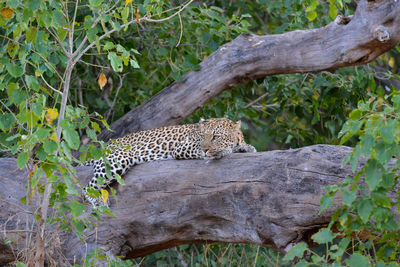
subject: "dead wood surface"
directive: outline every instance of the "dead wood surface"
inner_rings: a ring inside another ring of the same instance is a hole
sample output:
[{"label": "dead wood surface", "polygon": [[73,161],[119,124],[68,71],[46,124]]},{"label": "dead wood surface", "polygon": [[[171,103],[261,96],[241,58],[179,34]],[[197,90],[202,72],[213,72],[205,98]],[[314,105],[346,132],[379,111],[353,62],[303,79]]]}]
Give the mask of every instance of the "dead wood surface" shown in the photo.
[{"label": "dead wood surface", "polygon": [[245,34],[222,46],[200,64],[202,70],[192,71],[184,75],[182,82],[175,82],[158,93],[145,103],[129,112],[118,120],[111,124],[111,128],[115,132],[103,131],[100,136],[102,140],[119,137],[140,130],[178,124],[211,99],[225,90],[261,77],[278,74],[289,73],[300,73],[335,69],[340,67],[365,64],[397,45],[400,41],[400,1],[389,0],[377,1],[360,0],[355,15],[351,19],[338,17],[335,21],[322,28],[307,30],[298,30],[282,34],[259,36],[251,34]]},{"label": "dead wood surface", "polygon": [[[324,186],[340,183],[346,176],[353,175],[349,166],[341,167],[341,160],[351,152],[351,148],[342,146],[317,145],[298,149],[256,153],[234,154],[220,160],[213,161],[195,160],[172,160],[147,163],[136,166],[125,175],[125,185],[116,185],[118,202],[113,201],[111,206],[117,217],[104,216],[97,228],[85,230],[85,244],[72,233],[53,235],[48,245],[54,253],[62,254],[66,259],[80,261],[90,249],[102,248],[110,255],[117,255],[129,258],[141,256],[180,244],[214,242],[239,243],[252,243],[280,250],[284,250],[288,245],[308,239],[310,235],[330,221],[331,210],[318,215],[320,198],[324,193]],[[18,170],[14,159],[0,159],[1,177],[2,183],[9,186],[0,188],[0,219],[3,224],[1,230],[3,240],[12,237],[11,231],[18,229],[25,229],[26,216],[23,210],[28,208],[18,204],[20,199],[25,193],[25,181],[28,174]],[[92,175],[91,167],[78,167],[77,172],[80,183],[85,185]],[[0,261],[13,258],[10,247],[4,245],[0,250]],[[56,230],[53,225],[46,234],[51,236]],[[18,252],[18,245],[14,244],[14,250]],[[33,204],[28,210],[36,209]]]}]

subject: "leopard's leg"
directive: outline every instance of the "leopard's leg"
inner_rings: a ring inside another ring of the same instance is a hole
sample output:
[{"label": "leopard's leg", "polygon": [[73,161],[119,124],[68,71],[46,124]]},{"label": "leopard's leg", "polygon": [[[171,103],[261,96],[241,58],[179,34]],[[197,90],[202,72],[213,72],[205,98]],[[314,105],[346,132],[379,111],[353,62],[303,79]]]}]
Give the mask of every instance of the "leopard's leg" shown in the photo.
[{"label": "leopard's leg", "polygon": [[[98,191],[105,188],[116,180],[115,176],[125,174],[130,167],[134,165],[134,162],[132,158],[128,158],[128,155],[122,151],[115,151],[106,158],[110,163],[110,171],[111,177],[107,177],[106,170],[104,161],[101,159],[94,164],[94,177],[90,181],[87,187],[84,188],[84,193],[85,197],[92,205],[96,209],[100,206],[108,206],[108,203],[104,203],[103,198],[99,197],[95,198],[88,196],[87,191],[90,187]],[[102,184],[99,184],[99,178],[103,178],[104,180]]]},{"label": "leopard's leg", "polygon": [[233,148],[226,148],[222,150],[218,151],[206,151],[206,158],[209,159],[220,159],[232,153],[249,153],[256,152],[256,150],[252,145],[246,144],[242,144],[244,145],[239,145]]},{"label": "leopard's leg", "polygon": [[241,144],[243,145],[239,145],[234,148],[233,149],[233,153],[252,153],[257,152],[255,148],[251,145],[247,144]]},{"label": "leopard's leg", "polygon": [[230,154],[234,152],[233,151],[231,148],[227,148],[223,150],[210,152],[210,151],[206,154],[208,154],[210,159],[221,159],[221,158]]}]

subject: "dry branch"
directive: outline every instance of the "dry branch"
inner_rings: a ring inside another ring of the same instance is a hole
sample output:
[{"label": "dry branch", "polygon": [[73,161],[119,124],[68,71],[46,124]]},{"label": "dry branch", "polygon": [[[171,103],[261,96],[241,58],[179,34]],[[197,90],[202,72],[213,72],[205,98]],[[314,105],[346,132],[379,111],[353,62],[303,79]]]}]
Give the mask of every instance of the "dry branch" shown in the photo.
[{"label": "dry branch", "polygon": [[335,69],[340,67],[366,64],[398,44],[400,39],[400,1],[391,0],[375,1],[361,0],[354,16],[350,18],[339,17],[333,22],[323,28],[308,30],[300,30],[282,34],[259,36],[251,34],[241,35],[233,41],[222,46],[201,63],[201,71],[192,71],[184,75],[182,81],[173,83],[154,96],[147,102],[126,114],[110,126],[115,132],[105,131],[101,134],[101,139],[106,140],[119,137],[136,131],[180,123],[197,109],[201,107],[208,101],[225,90],[252,80],[270,75],[288,73],[300,73]]},{"label": "dry branch", "polygon": [[[189,160],[175,160],[147,163],[136,166],[124,176],[126,185],[117,187],[118,202],[112,202],[111,206],[117,217],[104,216],[97,229],[85,230],[84,244],[71,232],[58,238],[64,243],[56,250],[53,243],[49,244],[55,251],[59,251],[72,262],[74,258],[79,262],[87,251],[94,248],[102,248],[110,255],[129,258],[141,256],[166,248],[187,243],[223,242],[236,243],[252,243],[280,250],[284,250],[288,245],[308,239],[310,235],[329,222],[331,211],[318,215],[320,198],[324,193],[325,186],[339,183],[347,176],[352,174],[349,166],[341,167],[341,161],[352,151],[347,147],[318,145],[298,149],[257,153],[235,154],[217,161]],[[1,229],[3,240],[11,235],[7,230],[24,229],[25,221],[25,213],[17,213],[27,208],[19,205],[19,198],[24,195],[25,173],[16,169],[15,159],[0,159],[0,167],[3,171],[0,179],[11,187],[0,190],[1,199],[8,201],[0,201],[0,220],[4,222],[8,220],[6,230]],[[91,167],[78,167],[77,173],[82,184],[86,184],[92,174]],[[0,255],[11,255],[9,247],[0,247]],[[50,236],[55,227],[47,229]],[[30,206],[31,211],[36,207]]]}]

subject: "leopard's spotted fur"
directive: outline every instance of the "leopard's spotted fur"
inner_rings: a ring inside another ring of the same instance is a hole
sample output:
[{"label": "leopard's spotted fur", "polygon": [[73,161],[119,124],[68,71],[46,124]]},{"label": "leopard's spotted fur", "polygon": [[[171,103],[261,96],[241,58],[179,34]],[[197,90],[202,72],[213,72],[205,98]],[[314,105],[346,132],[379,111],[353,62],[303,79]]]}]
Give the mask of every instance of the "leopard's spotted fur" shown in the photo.
[{"label": "leopard's spotted fur", "polygon": [[[115,174],[123,175],[133,166],[137,164],[150,161],[172,159],[218,159],[231,153],[240,152],[256,152],[254,147],[246,143],[240,128],[240,121],[235,123],[228,119],[224,118],[213,118],[215,119],[201,120],[198,124],[193,124],[163,127],[155,129],[141,131],[127,135],[112,142],[108,146],[109,153],[106,157],[110,164],[111,180],[106,175],[105,164],[102,159],[90,161],[94,166],[94,176],[84,190],[85,198],[96,208],[101,205],[104,205],[102,199],[88,196],[87,189],[91,188],[98,190],[105,187],[115,180]],[[105,183],[99,186],[98,177],[104,177]]]}]

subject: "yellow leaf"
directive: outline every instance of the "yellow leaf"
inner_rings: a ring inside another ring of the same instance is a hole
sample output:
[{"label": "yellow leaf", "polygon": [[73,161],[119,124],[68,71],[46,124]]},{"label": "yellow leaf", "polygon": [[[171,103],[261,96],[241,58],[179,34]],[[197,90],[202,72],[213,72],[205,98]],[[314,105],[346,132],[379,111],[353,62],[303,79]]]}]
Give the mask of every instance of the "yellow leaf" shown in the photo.
[{"label": "yellow leaf", "polygon": [[390,56],[389,61],[388,63],[391,68],[393,68],[395,65],[395,60],[392,56],[391,58]]},{"label": "yellow leaf", "polygon": [[102,73],[101,71],[100,76],[98,80],[98,83],[101,89],[103,89],[103,88],[107,82],[107,79],[104,73]]},{"label": "yellow leaf", "polygon": [[49,139],[54,141],[57,142],[57,137],[55,133],[52,133],[54,134],[50,135]]},{"label": "yellow leaf", "polygon": [[140,14],[138,8],[135,8],[136,19],[137,23],[140,23]]},{"label": "yellow leaf", "polygon": [[125,0],[125,6],[126,6],[131,2],[133,1],[131,0]]},{"label": "yellow leaf", "polygon": [[29,173],[29,179],[32,178],[38,169],[37,165],[36,164],[33,171],[32,169]]},{"label": "yellow leaf", "polygon": [[59,113],[58,115],[58,110],[56,109],[49,108],[49,110],[48,108],[45,116],[47,121],[51,126],[53,121],[54,120],[58,117]]},{"label": "yellow leaf", "polygon": [[103,189],[99,190],[101,191],[101,196],[104,203],[105,204],[106,204],[109,196],[109,192],[107,190]]},{"label": "yellow leaf", "polygon": [[6,7],[2,9],[1,9],[0,13],[3,17],[7,19],[11,18],[14,12],[13,9],[9,8],[10,7]]}]

